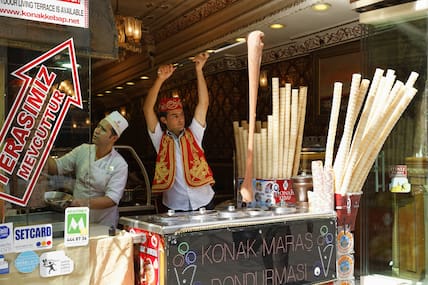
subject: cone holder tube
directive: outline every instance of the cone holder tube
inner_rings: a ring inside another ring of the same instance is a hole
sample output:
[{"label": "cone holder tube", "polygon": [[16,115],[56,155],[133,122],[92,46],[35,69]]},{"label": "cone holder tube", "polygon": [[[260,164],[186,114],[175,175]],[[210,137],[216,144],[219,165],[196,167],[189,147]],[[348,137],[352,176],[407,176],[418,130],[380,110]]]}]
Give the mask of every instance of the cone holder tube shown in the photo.
[{"label": "cone holder tube", "polygon": [[335,194],[335,206],[337,217],[337,222],[338,226],[342,226],[352,231],[355,229],[355,224],[362,192],[356,193],[350,193],[342,195],[343,194]]}]

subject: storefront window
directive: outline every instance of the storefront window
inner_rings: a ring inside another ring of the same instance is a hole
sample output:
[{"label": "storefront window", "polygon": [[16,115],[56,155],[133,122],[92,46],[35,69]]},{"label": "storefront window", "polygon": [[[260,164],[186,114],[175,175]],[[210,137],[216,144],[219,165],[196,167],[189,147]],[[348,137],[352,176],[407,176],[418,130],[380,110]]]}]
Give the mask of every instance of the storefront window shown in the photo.
[{"label": "storefront window", "polygon": [[[369,24],[365,25],[367,33],[362,41],[363,57],[366,75],[369,79],[373,75],[375,68],[390,69],[395,70],[397,79],[405,82],[412,71],[419,73],[415,86],[418,92],[392,131],[385,143],[382,150],[364,187],[363,203],[359,213],[360,223],[355,238],[360,241],[356,247],[358,259],[356,265],[360,270],[359,276],[378,274],[414,281],[426,280],[426,270],[428,265],[426,253],[428,247],[427,238],[427,211],[428,171],[427,126],[428,122],[427,89],[426,85],[428,52],[427,45],[427,18],[404,21],[390,21],[380,24]],[[410,186],[399,193],[391,191],[392,185],[397,176],[397,172],[409,180]]]},{"label": "storefront window", "polygon": [[[73,173],[66,176],[52,175],[48,173],[47,162],[49,158],[63,155],[65,151],[84,143],[91,143],[92,124],[90,108],[90,79],[91,47],[90,30],[88,24],[88,13],[89,9],[87,1],[47,1],[40,3],[29,1],[7,1],[1,3],[0,66],[0,162],[0,283],[13,283],[15,279],[19,285],[22,279],[69,275],[75,269],[73,253],[60,251],[67,247],[65,209],[72,194],[74,179]],[[90,255],[89,247],[82,246],[79,252],[83,260],[88,260]],[[58,199],[48,194],[54,192],[59,193],[62,198]],[[68,284],[64,278],[56,284]],[[14,14],[15,8],[20,12]]]}]

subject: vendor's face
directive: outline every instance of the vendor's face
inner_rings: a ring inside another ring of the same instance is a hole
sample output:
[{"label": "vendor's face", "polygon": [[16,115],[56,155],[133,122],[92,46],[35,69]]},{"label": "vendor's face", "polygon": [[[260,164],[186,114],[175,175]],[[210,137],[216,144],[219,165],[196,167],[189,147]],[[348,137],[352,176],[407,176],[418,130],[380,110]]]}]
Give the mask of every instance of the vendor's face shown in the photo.
[{"label": "vendor's face", "polygon": [[112,144],[117,140],[118,136],[114,134],[112,128],[110,124],[107,120],[104,119],[99,122],[93,133],[92,142],[96,145],[107,145]]},{"label": "vendor's face", "polygon": [[184,114],[183,109],[178,109],[174,110],[168,111],[166,117],[162,117],[164,118],[163,124],[164,122],[169,130],[174,133],[174,134],[179,135],[184,128],[185,124],[185,118]]}]

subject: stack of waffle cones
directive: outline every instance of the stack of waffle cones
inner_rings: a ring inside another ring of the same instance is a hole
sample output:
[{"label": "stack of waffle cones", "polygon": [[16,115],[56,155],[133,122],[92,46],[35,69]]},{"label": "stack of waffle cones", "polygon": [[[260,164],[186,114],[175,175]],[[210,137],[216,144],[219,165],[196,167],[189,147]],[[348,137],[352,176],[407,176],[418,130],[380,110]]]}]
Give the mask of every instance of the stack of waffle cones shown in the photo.
[{"label": "stack of waffle cones", "polygon": [[[267,122],[257,121],[254,136],[254,153],[253,172],[255,178],[268,179],[288,179],[298,174],[305,119],[307,95],[307,87],[301,87],[292,90],[290,83],[282,87],[279,86],[279,78],[272,78],[272,114],[267,116]],[[246,162],[245,148],[247,144],[249,130],[247,121],[233,122],[236,153],[237,173],[237,177],[243,177],[245,172]]]},{"label": "stack of waffle cones", "polygon": [[388,70],[385,76],[383,69],[376,69],[371,85],[369,80],[361,78],[361,74],[353,74],[352,79],[350,93],[345,119],[344,131],[333,164],[333,155],[339,109],[341,98],[342,83],[336,82],[334,87],[333,102],[327,140],[325,162],[323,167],[321,161],[312,162],[313,186],[313,192],[308,197],[310,207],[315,210],[334,210],[334,193],[341,195],[361,194],[363,185],[376,158],[386,139],[401,116],[415,95],[417,91],[413,86],[418,76],[416,72],[411,73],[406,83],[397,80],[393,70]]}]

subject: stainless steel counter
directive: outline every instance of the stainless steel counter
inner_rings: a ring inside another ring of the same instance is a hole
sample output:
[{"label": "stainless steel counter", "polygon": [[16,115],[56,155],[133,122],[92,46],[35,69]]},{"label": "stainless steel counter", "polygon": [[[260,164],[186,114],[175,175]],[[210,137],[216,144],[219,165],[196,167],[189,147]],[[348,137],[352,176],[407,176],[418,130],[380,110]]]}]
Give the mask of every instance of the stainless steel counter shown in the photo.
[{"label": "stainless steel counter", "polygon": [[335,212],[323,213],[312,213],[302,209],[297,209],[293,207],[279,207],[271,209],[250,208],[238,209],[229,207],[223,210],[210,210],[201,209],[200,211],[186,212],[171,212],[154,215],[146,215],[121,217],[119,221],[120,225],[133,228],[137,228],[160,234],[170,234],[180,232],[187,232],[214,229],[245,226],[259,224],[265,224],[291,221],[296,220],[302,220],[312,218],[336,218]]}]

